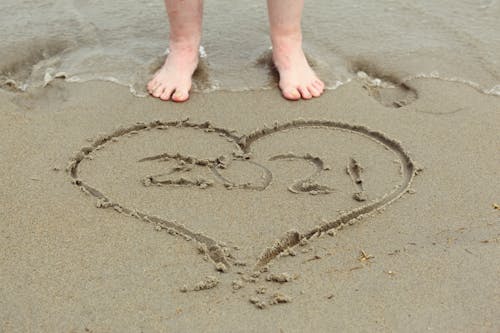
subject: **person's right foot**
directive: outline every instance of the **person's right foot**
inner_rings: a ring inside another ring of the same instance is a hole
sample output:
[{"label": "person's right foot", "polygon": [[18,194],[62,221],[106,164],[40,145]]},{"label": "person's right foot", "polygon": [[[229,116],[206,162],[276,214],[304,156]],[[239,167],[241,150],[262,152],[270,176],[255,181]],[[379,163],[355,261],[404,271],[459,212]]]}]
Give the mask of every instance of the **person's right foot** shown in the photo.
[{"label": "person's right foot", "polygon": [[189,94],[192,84],[192,76],[197,67],[199,56],[197,47],[171,47],[170,51],[162,67],[154,76],[148,84],[147,89],[152,96],[166,101],[171,100],[177,102],[184,102],[189,98]]}]

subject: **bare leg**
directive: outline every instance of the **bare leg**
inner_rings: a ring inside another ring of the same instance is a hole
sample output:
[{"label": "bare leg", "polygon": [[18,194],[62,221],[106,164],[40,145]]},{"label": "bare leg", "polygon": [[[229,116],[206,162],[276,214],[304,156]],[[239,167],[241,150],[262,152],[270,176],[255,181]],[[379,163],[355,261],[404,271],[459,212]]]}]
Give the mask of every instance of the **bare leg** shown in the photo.
[{"label": "bare leg", "polygon": [[273,61],[280,75],[280,79],[279,86],[284,97],[291,100],[297,100],[301,98],[307,99],[320,96],[324,89],[324,84],[316,75],[306,60],[302,47],[301,18],[304,0],[267,0],[270,26],[270,31],[273,50]]},{"label": "bare leg", "polygon": [[165,0],[170,26],[169,47],[170,52],[167,57],[163,66],[155,75],[152,80],[148,83],[147,88],[152,96],[165,100],[172,100],[178,102],[182,102],[188,99],[192,83],[192,76],[198,64],[199,51],[202,29],[202,24],[203,4],[202,0]]}]

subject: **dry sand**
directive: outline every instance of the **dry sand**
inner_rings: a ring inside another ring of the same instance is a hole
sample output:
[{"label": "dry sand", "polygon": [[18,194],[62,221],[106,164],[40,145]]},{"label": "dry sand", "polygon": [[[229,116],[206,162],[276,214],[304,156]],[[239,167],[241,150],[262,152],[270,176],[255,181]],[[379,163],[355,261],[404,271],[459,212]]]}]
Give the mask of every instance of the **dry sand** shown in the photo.
[{"label": "dry sand", "polygon": [[500,203],[499,98],[486,95],[464,84],[430,79],[414,79],[398,89],[382,90],[357,80],[310,102],[285,102],[276,90],[194,94],[189,102],[181,105],[133,97],[126,88],[107,83],[73,84],[53,81],[48,87],[24,93],[0,92],[0,332],[288,332],[377,331],[500,332],[500,255],[500,211],[493,206]]}]

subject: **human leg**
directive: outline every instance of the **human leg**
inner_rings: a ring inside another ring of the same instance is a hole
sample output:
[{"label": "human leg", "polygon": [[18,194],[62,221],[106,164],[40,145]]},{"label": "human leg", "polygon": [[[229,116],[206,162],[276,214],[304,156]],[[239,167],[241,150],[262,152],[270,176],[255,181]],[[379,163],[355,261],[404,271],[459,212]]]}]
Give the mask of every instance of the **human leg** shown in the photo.
[{"label": "human leg", "polygon": [[170,28],[169,43],[169,53],[162,67],[154,76],[152,80],[148,83],[147,88],[152,96],[165,100],[172,100],[178,102],[182,102],[188,99],[192,83],[192,76],[198,64],[200,43],[202,31],[202,24],[203,4],[202,0],[164,0],[168,15]]},{"label": "human leg", "polygon": [[270,26],[270,32],[273,49],[273,60],[280,76],[279,86],[284,97],[291,100],[306,99],[320,96],[324,89],[324,84],[317,76],[311,68],[307,61],[302,48],[302,42],[301,19],[304,0],[267,0]]}]

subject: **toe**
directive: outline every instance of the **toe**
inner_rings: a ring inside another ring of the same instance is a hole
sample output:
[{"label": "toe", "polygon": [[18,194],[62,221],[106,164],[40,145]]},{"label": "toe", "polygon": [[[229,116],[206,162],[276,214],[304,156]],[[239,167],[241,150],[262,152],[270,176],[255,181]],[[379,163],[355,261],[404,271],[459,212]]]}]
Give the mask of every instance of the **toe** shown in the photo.
[{"label": "toe", "polygon": [[323,93],[324,89],[324,84],[320,83],[322,82],[314,81],[312,85],[313,85],[315,89],[321,93]]},{"label": "toe", "polygon": [[173,90],[174,89],[170,87],[166,87],[163,92],[159,97],[161,100],[168,101],[170,98],[172,94]]},{"label": "toe", "polygon": [[321,94],[320,90],[319,90],[316,88],[311,84],[308,88],[308,90],[313,97],[319,97]]},{"label": "toe", "polygon": [[156,81],[154,78],[148,82],[147,86],[147,90],[150,92],[152,92],[154,89],[155,83],[156,85]]},{"label": "toe", "polygon": [[153,81],[150,81],[147,87],[147,89],[151,94],[159,87],[161,83],[155,80],[151,80]]},{"label": "toe", "polygon": [[152,95],[157,98],[161,96],[163,93],[165,89],[165,87],[161,85],[157,86],[154,90],[153,88]]},{"label": "toe", "polygon": [[182,102],[186,101],[189,97],[189,93],[188,89],[178,88],[178,90],[177,88],[172,96],[172,100],[176,102]]},{"label": "toe", "polygon": [[298,88],[298,89],[303,99],[311,99],[312,97],[311,93],[309,91],[306,87],[302,86]]},{"label": "toe", "polygon": [[324,82],[318,79],[314,82],[320,87],[321,87],[321,91],[322,90],[326,87],[325,86]]},{"label": "toe", "polygon": [[290,87],[282,89],[282,94],[286,99],[291,100],[297,100],[301,98],[301,96],[299,92],[296,88]]}]

